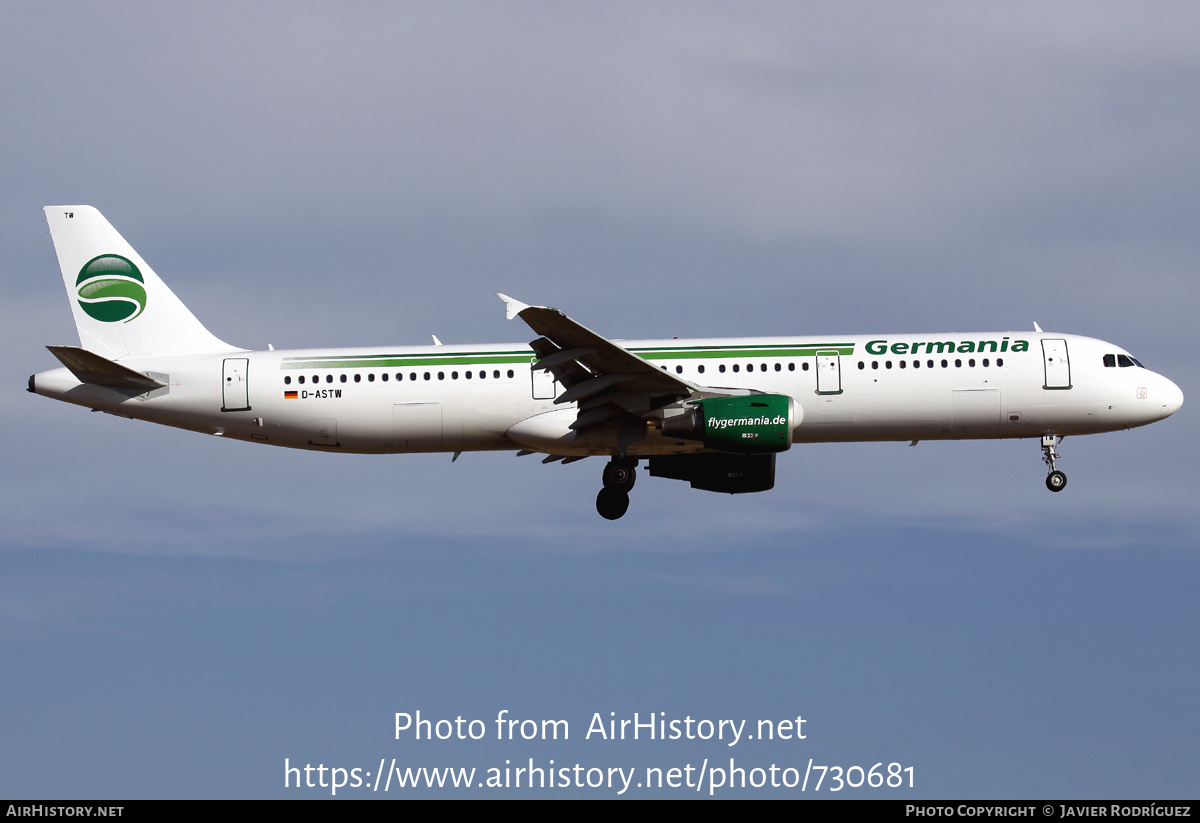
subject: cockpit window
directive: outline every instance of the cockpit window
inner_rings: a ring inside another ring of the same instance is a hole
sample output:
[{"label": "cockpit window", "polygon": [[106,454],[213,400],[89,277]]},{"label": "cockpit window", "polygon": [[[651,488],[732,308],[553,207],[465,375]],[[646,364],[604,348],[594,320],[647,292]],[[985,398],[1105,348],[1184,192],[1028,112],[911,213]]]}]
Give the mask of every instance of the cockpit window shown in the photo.
[{"label": "cockpit window", "polygon": [[1146,368],[1141,362],[1131,356],[1124,354],[1107,354],[1103,356],[1103,362],[1105,367],[1119,367],[1123,368],[1130,367],[1135,367]]}]

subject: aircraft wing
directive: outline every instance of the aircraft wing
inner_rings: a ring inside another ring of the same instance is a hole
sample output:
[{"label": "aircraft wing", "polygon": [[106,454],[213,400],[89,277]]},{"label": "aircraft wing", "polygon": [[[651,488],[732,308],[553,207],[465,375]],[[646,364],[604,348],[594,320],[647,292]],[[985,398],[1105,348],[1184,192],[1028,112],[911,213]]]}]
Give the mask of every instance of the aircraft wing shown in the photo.
[{"label": "aircraft wing", "polygon": [[708,395],[718,393],[672,374],[583,326],[556,309],[528,305],[500,293],[499,296],[506,303],[508,320],[519,316],[540,337],[530,343],[540,360],[534,367],[550,371],[565,390],[556,398],[555,403],[578,402],[579,414],[572,427],[577,431],[599,424],[626,412],[642,417],[648,417],[658,410],[699,394]]}]

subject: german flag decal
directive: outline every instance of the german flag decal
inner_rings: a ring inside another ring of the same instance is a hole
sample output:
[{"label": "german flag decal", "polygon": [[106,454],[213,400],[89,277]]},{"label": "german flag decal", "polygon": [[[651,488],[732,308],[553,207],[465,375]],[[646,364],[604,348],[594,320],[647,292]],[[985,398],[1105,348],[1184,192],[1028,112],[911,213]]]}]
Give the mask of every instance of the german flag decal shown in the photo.
[{"label": "german flag decal", "polygon": [[284,399],[298,399],[298,391],[284,391]]}]

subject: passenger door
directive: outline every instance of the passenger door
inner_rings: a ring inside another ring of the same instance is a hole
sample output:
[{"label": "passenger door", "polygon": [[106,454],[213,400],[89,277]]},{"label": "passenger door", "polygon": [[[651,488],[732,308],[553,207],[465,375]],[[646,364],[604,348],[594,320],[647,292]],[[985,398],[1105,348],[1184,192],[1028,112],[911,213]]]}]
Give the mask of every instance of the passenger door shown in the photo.
[{"label": "passenger door", "polygon": [[1066,339],[1043,339],[1041,343],[1043,349],[1045,378],[1044,389],[1072,389],[1067,343]]}]

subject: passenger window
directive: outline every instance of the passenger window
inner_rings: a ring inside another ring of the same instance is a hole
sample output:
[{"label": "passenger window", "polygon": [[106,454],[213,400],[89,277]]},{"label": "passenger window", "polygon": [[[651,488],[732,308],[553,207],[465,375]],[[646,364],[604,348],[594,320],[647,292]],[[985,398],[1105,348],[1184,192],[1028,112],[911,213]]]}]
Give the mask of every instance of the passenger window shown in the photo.
[{"label": "passenger window", "polygon": [[705,366],[703,365],[699,365],[697,369],[698,373],[703,374],[705,371]]},{"label": "passenger window", "polygon": [[859,370],[864,370],[865,368],[865,363],[862,361],[858,361],[858,362],[857,366]]},{"label": "passenger window", "polygon": [[333,376],[332,374],[328,374],[327,376],[326,374],[326,382],[328,383],[332,383],[333,381]]},{"label": "passenger window", "polygon": [[872,361],[871,368],[877,370],[878,368],[878,361]]},{"label": "passenger window", "polygon": [[340,382],[345,383],[347,382],[347,375],[343,373],[343,374],[340,375]]},{"label": "passenger window", "polygon": [[285,376],[284,380],[284,384],[286,385],[290,385],[291,383],[291,377],[289,376]]},{"label": "passenger window", "polygon": [[719,372],[723,374],[726,370],[726,366],[724,364],[720,364],[722,365],[719,365]]},{"label": "passenger window", "polygon": [[808,371],[809,369],[809,364],[807,361],[802,364],[802,370],[804,371]]},{"label": "passenger window", "polygon": [[303,384],[305,383],[305,377],[301,374],[298,378],[298,383]]},{"label": "passenger window", "polygon": [[989,359],[986,358],[982,360],[982,366],[984,367],[988,367],[989,365]]},{"label": "passenger window", "polygon": [[795,363],[793,362],[789,362],[788,366],[788,370],[790,371],[794,371],[795,369]]},{"label": "passenger window", "polygon": [[356,373],[354,376],[354,382],[359,383],[357,382],[361,382],[361,374]]},{"label": "passenger window", "polygon": [[776,372],[780,372],[782,369],[782,365],[778,362],[776,362],[774,367]]},{"label": "passenger window", "polygon": [[368,374],[368,382],[374,382],[375,380],[375,376],[373,373],[369,373],[371,374]]}]

